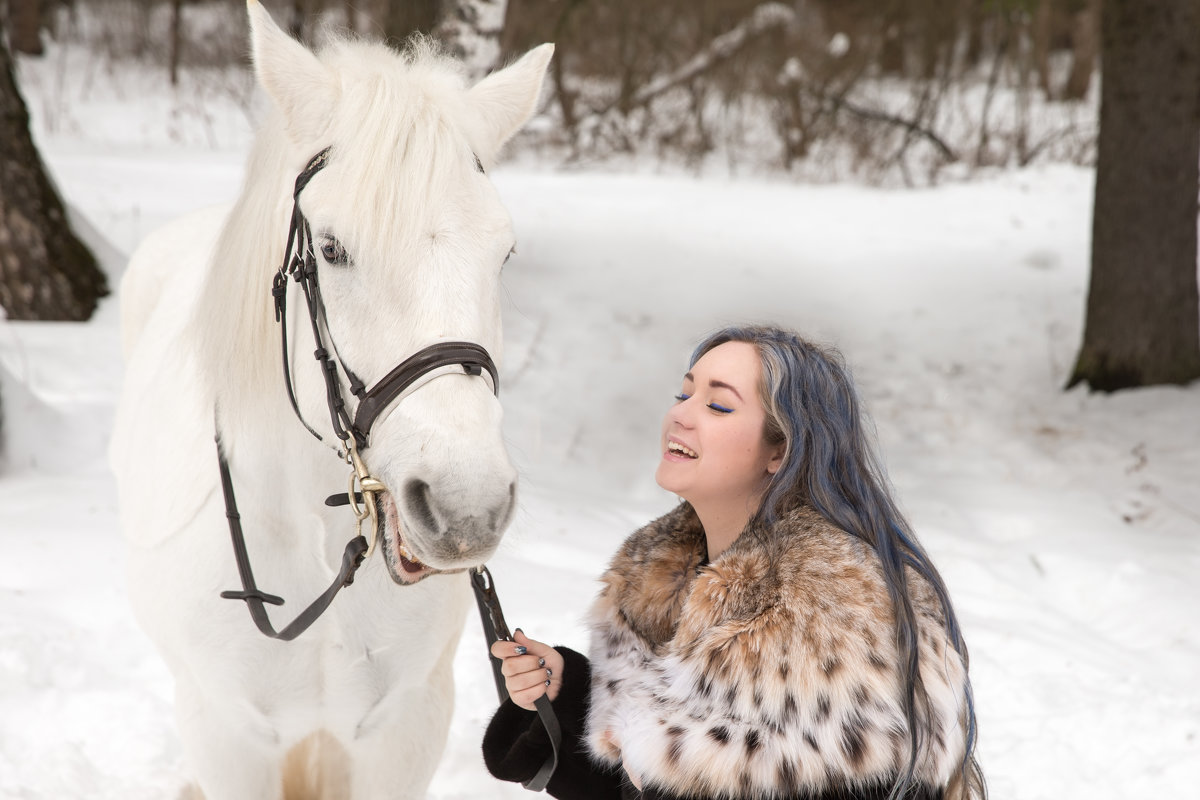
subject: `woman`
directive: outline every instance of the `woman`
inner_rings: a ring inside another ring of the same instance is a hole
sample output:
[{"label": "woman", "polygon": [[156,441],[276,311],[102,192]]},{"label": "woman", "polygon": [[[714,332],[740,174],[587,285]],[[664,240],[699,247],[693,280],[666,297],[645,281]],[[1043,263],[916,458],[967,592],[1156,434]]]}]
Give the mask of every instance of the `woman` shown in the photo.
[{"label": "woman", "polygon": [[493,776],[526,781],[549,754],[549,742],[534,712],[534,700],[546,693],[564,730],[559,765],[546,790],[562,800],[599,799],[912,798],[954,800],[987,796],[974,756],[975,720],[964,645],[945,586],[893,501],[864,429],[854,388],[840,357],[777,328],[747,327],[722,330],[699,345],[675,403],[664,419],[656,481],[685,502],[629,537],[602,578],[603,587],[592,611],[591,660],[566,648],[552,648],[517,632],[516,641],[494,643],[511,697],[492,719],[484,739],[484,759]]}]

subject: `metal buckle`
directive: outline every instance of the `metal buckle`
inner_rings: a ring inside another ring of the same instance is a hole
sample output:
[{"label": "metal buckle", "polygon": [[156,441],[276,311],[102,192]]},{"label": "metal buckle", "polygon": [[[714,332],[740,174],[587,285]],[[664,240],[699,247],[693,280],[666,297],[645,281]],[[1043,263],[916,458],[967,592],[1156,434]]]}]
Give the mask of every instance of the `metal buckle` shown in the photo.
[{"label": "metal buckle", "polygon": [[486,608],[490,619],[493,631],[498,640],[512,641],[512,635],[507,625],[496,593],[492,576],[485,564],[470,570],[470,576],[478,597]]},{"label": "metal buckle", "polygon": [[[363,521],[369,519],[369,533],[364,536],[368,542],[368,547],[364,558],[369,558],[373,553],[376,546],[379,523],[379,516],[376,494],[387,490],[386,485],[370,475],[359,453],[353,435],[346,439],[346,461],[352,468],[349,480],[347,496],[356,518],[356,535],[363,535]],[[362,496],[362,506],[359,505],[358,496]]]}]

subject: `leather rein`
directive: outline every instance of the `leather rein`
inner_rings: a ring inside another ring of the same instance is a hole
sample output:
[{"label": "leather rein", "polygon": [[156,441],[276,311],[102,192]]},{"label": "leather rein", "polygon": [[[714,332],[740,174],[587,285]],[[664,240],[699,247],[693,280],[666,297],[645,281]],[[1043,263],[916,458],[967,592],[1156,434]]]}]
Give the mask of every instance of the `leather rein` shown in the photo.
[{"label": "leather rein", "polygon": [[[443,367],[460,366],[467,375],[480,376],[487,371],[495,395],[499,394],[499,375],[490,354],[478,344],[462,341],[440,342],[427,346],[404,360],[369,389],[344,362],[332,338],[320,289],[310,226],[299,207],[299,196],[314,176],[327,164],[331,148],[326,148],[311,159],[295,180],[291,221],[283,262],[272,281],[275,315],[281,331],[281,350],[286,390],[295,415],[314,438],[325,441],[303,417],[297,401],[289,364],[286,305],[289,276],[302,287],[316,348],[313,355],[321,367],[333,431],[340,443],[337,452],[351,468],[348,492],[332,495],[324,501],[329,506],[350,505],[356,517],[356,535],[345,546],[340,569],[332,584],[281,630],[275,630],[264,605],[283,605],[283,598],[260,591],[253,576],[231,475],[219,432],[215,435],[223,498],[242,590],[220,592],[222,598],[244,601],[258,630],[270,638],[290,642],[310,627],[327,609],[342,588],[351,584],[358,568],[374,551],[380,523],[376,495],[387,488],[369,473],[360,453],[369,447],[372,428],[387,408],[419,379]],[[511,640],[490,571],[483,564],[469,571],[490,655],[490,645],[497,640]],[[557,764],[562,731],[545,694],[536,703],[538,714],[551,738],[552,753],[535,776],[523,785],[534,792],[544,789]],[[508,699],[499,659],[490,658],[500,702]],[[358,404],[351,418],[338,371],[339,365]],[[362,533],[363,524],[368,523],[369,538]],[[483,172],[482,164],[476,159],[477,170]]]}]

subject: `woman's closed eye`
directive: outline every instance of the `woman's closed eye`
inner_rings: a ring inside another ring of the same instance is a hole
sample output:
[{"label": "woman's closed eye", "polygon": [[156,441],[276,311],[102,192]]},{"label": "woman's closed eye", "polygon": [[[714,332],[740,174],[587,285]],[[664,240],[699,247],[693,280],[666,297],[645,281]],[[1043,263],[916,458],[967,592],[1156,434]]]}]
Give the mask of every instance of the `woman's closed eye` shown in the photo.
[{"label": "woman's closed eye", "polygon": [[[716,412],[723,414],[729,414],[735,410],[715,402],[709,402],[707,407]],[[674,396],[677,402],[682,402],[690,399],[690,395],[682,392]]]}]

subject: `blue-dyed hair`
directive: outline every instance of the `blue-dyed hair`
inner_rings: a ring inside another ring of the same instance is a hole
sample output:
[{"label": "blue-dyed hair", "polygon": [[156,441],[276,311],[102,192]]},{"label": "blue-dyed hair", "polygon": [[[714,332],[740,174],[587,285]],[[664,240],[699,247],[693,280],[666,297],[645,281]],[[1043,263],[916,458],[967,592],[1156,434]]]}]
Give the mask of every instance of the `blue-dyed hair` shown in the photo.
[{"label": "blue-dyed hair", "polygon": [[[893,607],[910,748],[907,767],[891,788],[889,800],[905,797],[913,784],[921,742],[931,740],[929,701],[919,670],[917,624],[905,572],[909,567],[930,584],[942,606],[948,638],[967,666],[969,656],[945,584],[896,505],[845,362],[836,350],[812,344],[793,332],[772,326],[737,326],[715,332],[698,345],[691,357],[691,366],[714,347],[733,341],[755,345],[763,368],[759,394],[766,416],[764,439],[770,445],[784,445],[784,457],[767,488],[754,520],[767,527],[794,508],[806,505],[843,530],[864,540],[877,553]],[[975,756],[976,718],[969,676],[965,685],[967,724],[964,760],[946,798],[986,797],[986,787]]]}]

